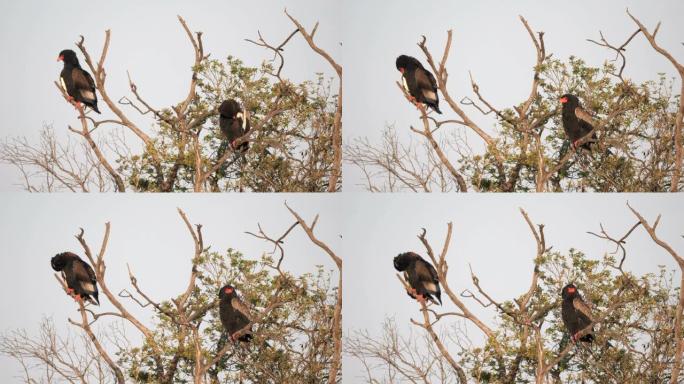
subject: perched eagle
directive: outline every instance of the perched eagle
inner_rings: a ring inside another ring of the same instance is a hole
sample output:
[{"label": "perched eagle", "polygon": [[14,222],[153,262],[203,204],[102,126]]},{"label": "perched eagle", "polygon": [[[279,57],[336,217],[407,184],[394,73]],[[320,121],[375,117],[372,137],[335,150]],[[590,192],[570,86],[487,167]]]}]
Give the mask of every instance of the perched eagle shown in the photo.
[{"label": "perched eagle", "polygon": [[54,270],[62,273],[68,287],[67,291],[77,301],[85,300],[99,306],[97,281],[95,273],[91,266],[74,253],[69,252],[65,252],[56,255],[51,260],[51,265]]},{"label": "perched eagle", "polygon": [[[393,263],[396,270],[403,272],[406,280],[413,290],[409,295],[419,301],[429,300],[436,304],[438,300],[441,306],[441,292],[437,272],[433,266],[416,253],[411,252],[407,252],[398,255],[394,258]],[[437,301],[432,297],[436,297]]]},{"label": "perched eagle", "polygon": [[[234,342],[236,340],[234,334],[251,323],[251,319],[250,311],[244,304],[237,295],[235,288],[231,285],[226,285],[219,290],[219,310],[221,323]],[[249,342],[253,337],[251,327],[248,331],[236,339],[243,342]]]},{"label": "perched eagle", "polygon": [[[592,324],[593,319],[589,305],[584,302],[575,285],[569,284],[562,289],[562,309],[561,313],[563,322],[570,334],[573,342],[577,341],[577,334]],[[585,342],[591,342],[594,340],[593,327],[588,333],[580,337],[579,340]]]},{"label": "perched eagle", "polygon": [[396,68],[402,73],[402,85],[412,98],[416,102],[425,104],[440,114],[442,113],[439,108],[439,100],[437,84],[436,80],[432,73],[425,69],[419,61],[411,56],[402,55],[396,58]]},{"label": "perched eagle", "polygon": [[100,112],[97,106],[97,99],[95,83],[93,79],[89,73],[81,68],[76,53],[72,50],[67,49],[60,52],[58,57],[58,61],[63,61],[64,65],[60,75],[60,81],[62,86],[69,96],[70,100],[74,101],[79,108],[81,102],[99,114]]}]

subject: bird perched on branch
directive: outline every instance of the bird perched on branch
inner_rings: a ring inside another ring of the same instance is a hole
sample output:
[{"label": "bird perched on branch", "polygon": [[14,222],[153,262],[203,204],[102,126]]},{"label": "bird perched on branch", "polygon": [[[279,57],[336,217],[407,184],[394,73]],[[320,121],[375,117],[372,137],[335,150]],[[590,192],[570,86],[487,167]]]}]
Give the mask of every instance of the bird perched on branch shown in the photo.
[{"label": "bird perched on branch", "polygon": [[251,327],[244,333],[236,338],[235,334],[251,323],[251,315],[249,310],[242,302],[237,295],[235,288],[231,285],[226,285],[219,290],[219,311],[221,323],[233,341],[238,340],[244,342],[249,342],[253,337]]},{"label": "bird perched on branch", "polygon": [[[393,261],[394,266],[397,271],[404,272],[404,277],[410,286],[412,291],[406,291],[411,297],[416,299],[420,302],[424,302],[426,298],[436,304],[441,305],[441,292],[439,284],[438,274],[433,265],[414,252],[406,252],[395,257]],[[433,296],[437,299],[436,301]]]},{"label": "bird perched on branch", "polygon": [[54,270],[62,273],[67,285],[67,293],[73,297],[77,301],[85,300],[99,306],[97,281],[95,273],[91,266],[74,253],[69,252],[65,252],[56,255],[51,260],[51,265]]},{"label": "bird perched on branch", "polygon": [[[577,142],[594,130],[595,124],[590,114],[582,107],[578,98],[572,94],[564,94],[560,99],[562,106],[562,119],[564,130],[573,147],[577,149]],[[591,149],[591,144],[597,142],[597,136],[595,131],[587,142],[583,143],[580,147],[590,151]]]},{"label": "bird perched on branch", "polygon": [[250,131],[250,125],[246,110],[242,109],[237,101],[233,99],[228,99],[230,100],[223,101],[219,108],[220,115],[219,120],[220,129],[230,143],[231,149],[243,152],[247,151],[249,147],[249,143],[246,141],[240,144],[236,147],[234,141]]},{"label": "bird perched on branch", "polygon": [[68,95],[69,100],[75,103],[77,108],[81,108],[80,103],[84,104],[99,114],[100,112],[97,106],[97,99],[95,83],[93,79],[89,73],[81,68],[76,53],[72,50],[67,49],[60,52],[57,61],[63,61],[64,65],[60,75],[60,81],[61,85]]},{"label": "bird perched on branch", "polygon": [[440,114],[442,113],[439,108],[439,101],[437,83],[435,78],[432,73],[425,69],[419,61],[412,56],[402,55],[396,58],[396,68],[402,73],[402,84],[404,88],[409,94],[413,103],[422,103],[428,106]]},{"label": "bird perched on branch", "polygon": [[591,325],[593,321],[590,307],[582,298],[578,291],[576,286],[572,284],[567,284],[562,290],[562,308],[561,313],[563,322],[570,334],[573,342],[581,341],[591,343],[594,339],[593,326],[589,332],[578,338],[578,333]]}]

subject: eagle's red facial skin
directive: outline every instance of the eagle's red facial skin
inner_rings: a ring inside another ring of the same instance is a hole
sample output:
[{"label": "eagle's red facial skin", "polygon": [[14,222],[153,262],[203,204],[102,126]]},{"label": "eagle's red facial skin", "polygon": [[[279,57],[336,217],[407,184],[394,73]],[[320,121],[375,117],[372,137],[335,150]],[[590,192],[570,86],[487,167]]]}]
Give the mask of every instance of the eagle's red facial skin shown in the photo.
[{"label": "eagle's red facial skin", "polygon": [[63,56],[59,56],[57,59],[57,61],[63,61]]},{"label": "eagle's red facial skin", "polygon": [[567,289],[567,292],[570,293],[575,293],[576,290],[574,290],[576,289],[571,287]]},{"label": "eagle's red facial skin", "polygon": [[567,103],[568,101],[567,97],[564,97],[560,99],[560,102],[563,103]]},{"label": "eagle's red facial skin", "polygon": [[233,289],[231,288],[225,288],[224,292],[228,294],[232,293],[233,291]]},{"label": "eagle's red facial skin", "polygon": [[403,74],[405,70],[404,68],[399,68],[400,73],[402,73]]}]

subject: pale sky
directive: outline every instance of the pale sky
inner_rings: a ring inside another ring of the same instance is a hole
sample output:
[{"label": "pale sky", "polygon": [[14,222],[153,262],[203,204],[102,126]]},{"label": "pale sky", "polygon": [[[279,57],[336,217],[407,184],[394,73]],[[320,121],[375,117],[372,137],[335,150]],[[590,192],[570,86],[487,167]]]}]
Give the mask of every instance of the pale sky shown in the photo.
[{"label": "pale sky", "polygon": [[[72,299],[66,296],[54,278],[49,259],[57,253],[70,250],[86,258],[80,245],[74,237],[82,226],[89,245],[94,253],[99,250],[106,221],[112,223],[106,258],[108,286],[115,292],[130,287],[126,266],[130,264],[141,286],[151,297],[161,300],[174,297],[186,288],[195,246],[176,208],[183,209],[193,224],[202,224],[205,245],[223,254],[230,247],[242,252],[247,258],[255,259],[272,250],[272,245],[244,233],[248,231],[256,232],[258,222],[269,235],[280,236],[295,220],[283,205],[285,201],[310,223],[317,214],[321,214],[315,231],[334,251],[341,252],[341,231],[337,207],[331,203],[332,195],[264,195],[260,194],[240,195],[235,194],[189,195],[150,195],[2,194],[3,211],[0,217],[0,238],[4,273],[0,283],[0,301],[4,309],[0,321],[0,333],[22,328],[35,335],[42,317],[52,317],[59,330],[76,329],[67,324],[67,317],[78,318],[77,308]],[[316,265],[322,265],[328,271],[337,270],[328,255],[310,242],[303,231],[297,227],[285,241],[286,255],[282,266],[296,275],[315,271]],[[15,383],[19,365],[14,361],[0,355],[0,383]],[[135,305],[128,306],[147,320],[151,312],[137,310]],[[101,311],[113,309],[101,294]],[[337,276],[334,272],[331,284],[336,285]]]},{"label": "pale sky", "polygon": [[[537,246],[518,208],[525,208],[534,224],[545,224],[546,245],[565,254],[571,248],[581,250],[591,259],[600,259],[605,253],[614,251],[614,245],[590,235],[586,231],[599,232],[601,223],[609,234],[620,238],[637,220],[625,205],[627,201],[652,223],[659,212],[663,215],[658,228],[658,235],[680,253],[684,253],[684,218],[682,214],[684,202],[681,195],[640,194],[470,194],[457,196],[446,194],[359,194],[346,200],[343,229],[345,262],[343,319],[345,334],[366,328],[374,337],[379,337],[383,321],[388,317],[394,317],[402,334],[407,337],[411,328],[420,335],[422,330],[410,324],[410,319],[421,319],[418,305],[408,297],[396,276],[392,261],[398,253],[414,251],[428,258],[417,236],[424,226],[435,253],[441,251],[448,221],[453,222],[453,231],[448,256],[450,286],[455,293],[474,288],[470,277],[469,264],[479,277],[481,286],[494,298],[502,301],[516,297],[528,289]],[[627,241],[628,256],[625,265],[626,270],[639,274],[658,271],[659,264],[675,271],[674,282],[679,281],[679,270],[671,256],[654,244],[643,229],[637,229]],[[343,372],[346,382],[358,382],[365,371],[356,359],[346,356],[343,362]],[[490,325],[494,314],[490,309],[484,310],[472,300],[465,300],[468,307]],[[457,309],[446,299],[441,310],[447,312]],[[480,333],[473,329],[470,335],[476,343]]]},{"label": "pale sky", "polygon": [[[0,138],[25,136],[35,143],[43,124],[53,124],[59,137],[76,136],[67,130],[67,126],[77,124],[75,109],[65,101],[53,83],[57,80],[63,64],[56,61],[59,51],[69,48],[76,51],[83,66],[85,62],[75,44],[81,34],[92,57],[99,58],[106,29],[111,29],[110,49],[105,63],[108,92],[114,101],[130,93],[126,72],[129,71],[141,95],[156,108],[166,107],[186,98],[194,55],[191,44],[176,17],[181,14],[192,31],[202,31],[205,50],[214,59],[224,60],[228,55],[236,56],[251,66],[259,66],[261,62],[272,58],[272,52],[245,41],[246,37],[257,41],[259,30],[268,42],[279,44],[296,28],[283,12],[285,8],[310,31],[318,20],[320,24],[315,36],[316,42],[334,57],[341,57],[341,34],[340,3],[333,0],[312,1],[298,0],[212,1],[192,2],[173,0],[96,2],[79,0],[64,1],[0,1],[0,43],[5,54],[0,73],[0,83],[5,91],[0,94],[4,122],[0,127]],[[329,77],[335,76],[329,64],[311,50],[301,36],[295,36],[282,52],[287,60],[282,73],[294,81],[315,80],[318,71]],[[17,191],[18,172],[6,165],[0,165],[0,191]],[[138,112],[130,111],[129,116],[143,129],[151,128],[152,120],[139,117]],[[111,116],[106,111],[101,117]]]},{"label": "pale sky", "polygon": [[[621,45],[637,28],[625,11],[626,7],[652,30],[659,20],[663,22],[656,39],[682,63],[684,59],[684,36],[681,19],[684,9],[684,2],[677,0],[654,1],[622,0],[578,0],[569,2],[529,0],[505,1],[498,0],[462,1],[437,0],[426,2],[398,0],[390,2],[344,1],[344,45],[345,97],[343,123],[344,142],[349,143],[355,137],[368,137],[372,143],[379,143],[384,126],[394,124],[402,142],[408,143],[409,137],[420,138],[408,128],[420,124],[418,111],[406,100],[396,84],[401,77],[395,66],[395,57],[405,54],[416,57],[427,67],[427,62],[417,44],[424,34],[435,61],[441,58],[448,30],[453,29],[453,39],[447,67],[450,94],[456,102],[467,96],[473,97],[468,72],[471,71],[484,97],[500,108],[515,105],[528,97],[537,53],[518,16],[524,16],[534,31],[543,31],[547,52],[565,61],[572,55],[585,59],[589,65],[598,66],[614,58],[613,52],[585,41],[589,38],[599,40],[599,30],[614,44]],[[671,63],[655,52],[641,35],[627,46],[628,63],[624,74],[638,81],[657,79],[660,72],[676,77],[674,94],[678,94],[679,78]],[[344,191],[363,191],[361,174],[355,166],[344,164]],[[487,132],[494,133],[492,120],[483,116],[476,110],[467,106],[466,111]],[[444,105],[440,118],[452,119],[458,117]],[[475,145],[481,141],[473,137],[470,144]],[[462,129],[450,124],[447,130]]]}]

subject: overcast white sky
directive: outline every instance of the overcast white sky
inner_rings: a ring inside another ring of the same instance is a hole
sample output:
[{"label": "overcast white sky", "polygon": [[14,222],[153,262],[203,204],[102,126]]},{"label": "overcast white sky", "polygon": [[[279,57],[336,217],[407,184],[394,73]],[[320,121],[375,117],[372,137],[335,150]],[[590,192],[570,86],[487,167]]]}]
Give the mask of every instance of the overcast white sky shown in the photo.
[{"label": "overcast white sky", "polygon": [[[63,64],[56,61],[59,51],[68,48],[76,50],[83,66],[84,61],[74,44],[83,34],[90,55],[99,58],[106,29],[111,29],[111,43],[106,62],[108,92],[114,101],[130,93],[126,71],[130,72],[142,96],[155,107],[165,107],[176,103],[186,96],[194,54],[192,47],[176,16],[183,16],[192,31],[202,31],[205,50],[213,59],[224,59],[230,54],[243,60],[247,65],[256,66],[273,57],[269,51],[243,40],[247,38],[256,39],[258,30],[270,42],[278,44],[296,28],[283,12],[285,8],[310,30],[317,21],[321,22],[315,37],[318,44],[335,57],[341,57],[341,35],[340,2],[332,0],[309,1],[301,0],[206,1],[194,2],[171,0],[93,2],[81,0],[65,1],[0,1],[0,41],[4,54],[0,74],[0,82],[4,90],[0,95],[3,119],[0,128],[0,139],[10,136],[25,136],[35,143],[43,124],[52,124],[61,138],[74,134],[67,131],[67,126],[77,123],[75,109],[64,101],[53,83],[58,79]],[[296,82],[315,78],[315,73],[322,72],[330,77],[335,76],[328,63],[313,52],[302,38],[297,36],[285,46],[286,65],[282,73]],[[19,179],[16,170],[0,164],[0,191],[16,191]],[[151,126],[151,120],[138,118],[135,112],[129,115],[143,129]]]},{"label": "overcast white sky", "polygon": [[[555,58],[566,60],[572,55],[585,59],[589,65],[599,66],[614,56],[611,52],[586,41],[587,38],[598,39],[600,29],[609,41],[621,45],[637,28],[625,12],[626,7],[652,30],[659,20],[663,23],[657,37],[660,44],[671,52],[680,62],[684,62],[684,36],[681,17],[684,12],[684,2],[677,0],[649,1],[601,0],[550,1],[528,0],[507,1],[493,0],[467,1],[435,0],[423,3],[410,0],[397,0],[390,2],[344,1],[344,26],[343,30],[345,83],[343,129],[345,144],[355,137],[368,137],[371,142],[378,143],[385,126],[394,124],[400,137],[407,143],[410,136],[418,136],[408,128],[419,124],[419,113],[405,99],[395,84],[401,77],[395,66],[395,58],[401,54],[412,55],[428,66],[417,44],[424,34],[434,58],[441,58],[448,29],[453,29],[453,39],[448,65],[450,95],[456,100],[473,95],[467,71],[471,71],[483,95],[500,108],[517,104],[529,95],[533,67],[536,59],[535,48],[517,15],[523,15],[535,31],[544,31],[547,53],[553,53]],[[624,73],[638,81],[657,79],[658,72],[674,76],[676,72],[671,64],[652,49],[640,35],[627,47],[628,65]],[[361,190],[362,177],[356,167],[344,164],[344,187],[346,191]],[[482,117],[474,108],[466,108],[466,112],[488,132],[493,133],[491,119]],[[455,114],[442,107],[444,120],[454,118]],[[679,87],[678,79],[675,83],[675,95]],[[462,129],[452,125],[447,129]],[[476,138],[470,144],[480,143]]]},{"label": "overcast white sky", "polygon": [[[141,285],[153,298],[168,299],[185,289],[195,246],[176,208],[183,208],[192,223],[203,224],[204,244],[221,253],[231,247],[244,253],[246,257],[256,259],[273,248],[268,244],[243,232],[257,230],[258,222],[269,235],[280,236],[295,220],[283,205],[285,201],[310,223],[317,212],[321,217],[316,227],[317,236],[337,251],[341,253],[341,231],[337,208],[328,195],[268,195],[262,194],[240,195],[139,195],[2,194],[3,208],[0,218],[0,241],[2,245],[3,277],[0,281],[0,301],[3,312],[0,318],[0,333],[22,327],[35,334],[42,317],[52,317],[60,330],[67,329],[66,319],[77,315],[76,306],[57,284],[50,266],[50,258],[57,253],[69,250],[83,255],[82,249],[74,236],[83,227],[87,241],[93,251],[99,250],[106,220],[112,224],[106,256],[108,283],[113,292],[130,286],[125,264],[130,264]],[[296,274],[315,271],[315,265],[323,265],[327,271],[336,269],[329,257],[310,242],[302,230],[295,228],[284,244],[287,254],[282,266]],[[13,383],[20,367],[13,361],[0,355],[0,383]],[[103,298],[101,309],[105,311],[112,308]]]},{"label": "overcast white sky", "polygon": [[[417,195],[407,194],[360,194],[346,200],[343,229],[345,262],[344,288],[345,300],[343,310],[344,332],[366,329],[374,336],[379,336],[384,318],[393,316],[405,336],[411,327],[410,318],[418,319],[420,315],[417,305],[406,294],[395,275],[392,260],[397,254],[411,250],[427,257],[417,236],[425,227],[433,248],[441,250],[448,221],[453,222],[453,234],[448,256],[450,285],[455,292],[473,288],[468,269],[469,263],[478,275],[482,286],[497,300],[511,299],[528,289],[537,245],[518,209],[524,207],[535,224],[545,224],[546,245],[565,254],[571,247],[583,251],[590,259],[599,259],[607,252],[613,252],[614,246],[585,232],[599,231],[601,222],[610,235],[621,236],[637,221],[625,205],[627,201],[652,222],[659,212],[663,215],[658,228],[659,236],[680,253],[684,252],[683,217],[684,200],[681,195],[643,194],[472,194],[455,196],[446,194]],[[642,229],[637,229],[627,241],[628,255],[626,269],[639,274],[657,271],[660,264],[671,270],[677,269],[675,281],[679,279],[678,269],[671,256],[654,244]],[[343,372],[346,382],[359,382],[364,370],[356,360],[345,356]],[[492,320],[493,311],[481,309],[478,304],[466,301],[472,310],[486,321]],[[446,301],[443,308],[446,313],[455,308]],[[475,329],[470,334],[476,341],[478,333]]]}]

